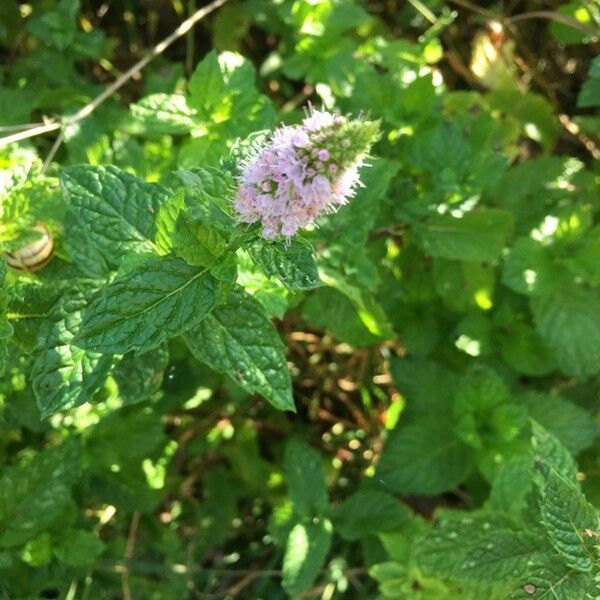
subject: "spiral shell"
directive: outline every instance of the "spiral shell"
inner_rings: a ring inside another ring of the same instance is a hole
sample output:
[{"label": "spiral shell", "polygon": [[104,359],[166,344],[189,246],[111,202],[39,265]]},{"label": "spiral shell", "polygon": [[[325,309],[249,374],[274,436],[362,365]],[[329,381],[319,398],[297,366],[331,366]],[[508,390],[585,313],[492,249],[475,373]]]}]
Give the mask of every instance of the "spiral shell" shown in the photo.
[{"label": "spiral shell", "polygon": [[54,251],[54,239],[48,230],[44,225],[38,224],[32,229],[41,233],[41,237],[30,243],[12,252],[6,254],[7,263],[12,267],[19,270],[27,272],[32,272],[40,269],[46,265],[51,259]]}]

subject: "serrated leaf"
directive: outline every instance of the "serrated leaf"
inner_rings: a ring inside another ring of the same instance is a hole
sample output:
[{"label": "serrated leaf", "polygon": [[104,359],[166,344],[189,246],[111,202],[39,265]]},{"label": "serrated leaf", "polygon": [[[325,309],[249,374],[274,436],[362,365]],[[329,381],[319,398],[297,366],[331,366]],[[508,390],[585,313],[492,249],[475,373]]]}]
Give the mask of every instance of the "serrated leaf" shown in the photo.
[{"label": "serrated leaf", "polygon": [[173,94],[157,93],[142,98],[139,102],[130,105],[130,109],[135,122],[142,128],[145,133],[160,135],[173,135],[189,133],[195,124],[195,111],[188,106],[185,96]]},{"label": "serrated leaf", "polygon": [[156,248],[154,242],[156,233],[155,217],[162,204],[169,198],[169,192],[164,188],[156,184],[150,184],[112,166],[106,167],[83,165],[66,168],[61,173],[61,185],[67,202],[79,226],[86,234],[90,244],[94,245],[110,264],[118,266],[123,257],[131,253],[153,252]]},{"label": "serrated leaf", "polygon": [[218,59],[217,53],[213,50],[208,53],[196,67],[188,83],[189,99],[190,105],[199,111],[200,115],[206,119],[218,108],[226,89],[226,85],[221,70]]},{"label": "serrated leaf", "polygon": [[573,284],[571,287],[561,286],[550,293],[532,297],[531,306],[537,330],[541,337],[553,353],[561,370],[567,374],[583,380],[600,371],[600,299],[596,293]]},{"label": "serrated leaf", "polygon": [[73,214],[70,213],[65,216],[64,231],[64,245],[70,257],[82,273],[84,275],[96,279],[102,279],[106,280],[111,272],[111,268],[107,260],[99,249],[95,245],[90,243],[86,231],[81,228],[78,223]]},{"label": "serrated leaf", "polygon": [[323,513],[328,506],[328,497],[323,467],[320,455],[308,445],[294,437],[287,445],[284,460],[284,467],[288,492],[293,503],[296,513],[308,517],[312,517]]},{"label": "serrated leaf", "polygon": [[64,443],[59,447],[37,453],[29,460],[4,470],[0,483],[0,547],[13,547],[24,543],[48,527],[72,508],[72,501],[70,497],[70,487],[77,477],[79,465],[79,445],[73,441]]},{"label": "serrated leaf", "polygon": [[6,311],[9,299],[8,294],[5,288],[6,283],[5,281],[7,270],[6,264],[4,260],[0,260],[0,265],[0,376],[4,372],[6,365],[6,360],[8,352],[8,341],[13,334],[13,329],[6,316]]},{"label": "serrated leaf", "polygon": [[599,559],[593,547],[597,542],[596,538],[600,533],[600,514],[585,498],[580,490],[570,481],[562,475],[555,468],[544,469],[543,482],[538,480],[539,490],[539,503],[543,524],[550,541],[565,563],[572,569],[582,572],[590,572]]},{"label": "serrated leaf", "polygon": [[509,521],[505,519],[491,519],[484,515],[475,515],[462,511],[446,511],[441,514],[432,531],[426,533],[418,543],[416,552],[418,564],[427,572],[461,581],[470,581],[486,583],[512,581],[527,571],[529,562],[539,557],[544,552],[538,532],[520,531],[512,528]]},{"label": "serrated leaf", "polygon": [[185,202],[192,216],[226,232],[231,232],[236,224],[232,212],[232,199],[234,191],[234,181],[225,171],[211,167],[196,167],[188,170],[180,170],[175,173],[186,189],[186,196],[193,202]]},{"label": "serrated leaf", "polygon": [[574,403],[567,400],[562,397],[534,392],[528,392],[519,398],[519,402],[527,408],[530,417],[540,424],[549,432],[557,437],[571,453],[577,454],[592,444],[598,433],[598,425],[592,415]]},{"label": "serrated leaf", "polygon": [[33,388],[42,417],[47,417],[61,410],[80,405],[90,400],[93,394],[103,385],[113,362],[112,356],[86,351],[72,345],[73,339],[81,324],[83,309],[87,306],[89,294],[78,292],[64,296],[40,328],[36,347],[33,356],[31,375]]},{"label": "serrated leaf", "polygon": [[375,490],[366,490],[357,492],[343,501],[336,509],[334,515],[335,530],[343,537],[348,540],[354,540],[369,535],[397,528],[409,519],[410,513],[404,505],[391,495]]},{"label": "serrated leaf", "polygon": [[568,567],[553,553],[548,552],[532,560],[528,566],[526,572],[520,576],[506,600],[549,599],[555,600],[594,599],[598,598],[598,590],[589,595],[593,585],[589,575],[576,572]]},{"label": "serrated leaf", "polygon": [[216,309],[195,328],[184,335],[186,343],[196,358],[218,371],[226,374],[247,391],[263,395],[272,405],[281,410],[294,410],[290,377],[280,337],[273,323],[266,315],[260,303],[237,287],[231,292],[226,303]]},{"label": "serrated leaf", "polygon": [[441,421],[436,417],[425,417],[393,431],[387,442],[376,472],[376,480],[387,489],[403,493],[429,495],[434,495],[451,489],[466,479],[473,465],[469,450],[455,434],[446,421]]},{"label": "serrated leaf", "polygon": [[152,400],[156,397],[162,383],[165,370],[168,364],[169,356],[168,346],[165,344],[148,352],[142,354],[128,353],[118,363],[113,371],[113,376],[119,388],[120,395],[124,402],[128,404]]},{"label": "serrated leaf", "polygon": [[497,209],[485,208],[466,213],[459,218],[454,217],[449,214],[432,216],[415,228],[416,235],[425,252],[432,256],[441,258],[468,261],[494,261],[499,257],[513,228],[513,221],[511,213]]},{"label": "serrated leaf", "polygon": [[282,584],[284,589],[293,597],[297,596],[310,588],[324,564],[331,544],[332,530],[331,523],[327,520],[323,520],[317,523],[304,524],[300,523],[294,526],[289,535],[284,556],[282,569],[283,573]]},{"label": "serrated leaf", "polygon": [[324,285],[319,277],[312,250],[309,246],[293,239],[290,243],[257,241],[247,249],[249,255],[264,271],[268,277],[277,277],[289,291],[313,289]]},{"label": "serrated leaf", "polygon": [[131,351],[151,350],[170,338],[194,327],[219,303],[221,294],[217,280],[204,270],[188,265],[181,258],[167,257],[146,257],[128,271],[119,276],[100,291],[84,312],[81,327],[75,339],[75,344],[82,348],[97,352],[110,353],[125,353]]},{"label": "serrated leaf", "polygon": [[577,481],[578,466],[572,455],[557,437],[542,427],[538,422],[531,421],[532,438],[531,439],[534,452],[534,460],[541,465],[547,470],[552,468],[573,483]]}]

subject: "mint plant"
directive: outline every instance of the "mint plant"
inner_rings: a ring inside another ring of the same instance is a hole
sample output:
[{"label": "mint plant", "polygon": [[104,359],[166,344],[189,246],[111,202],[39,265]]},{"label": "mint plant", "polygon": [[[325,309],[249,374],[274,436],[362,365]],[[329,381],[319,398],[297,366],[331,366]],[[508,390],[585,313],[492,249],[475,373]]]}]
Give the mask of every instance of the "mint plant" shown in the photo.
[{"label": "mint plant", "polygon": [[113,3],[99,9],[76,0],[6,1],[0,9],[0,314],[0,596],[12,599],[197,598],[590,599],[600,597],[599,426],[600,336],[597,87],[598,10],[587,1],[550,7],[411,2],[401,6],[345,0],[149,5],[134,14]]}]

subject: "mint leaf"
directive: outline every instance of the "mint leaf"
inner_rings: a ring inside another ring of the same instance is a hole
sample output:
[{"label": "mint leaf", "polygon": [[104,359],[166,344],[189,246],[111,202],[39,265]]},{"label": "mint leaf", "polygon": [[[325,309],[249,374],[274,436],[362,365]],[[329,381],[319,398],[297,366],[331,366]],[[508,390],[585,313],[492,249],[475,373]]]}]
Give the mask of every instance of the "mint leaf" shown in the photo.
[{"label": "mint leaf", "polygon": [[188,83],[189,102],[192,107],[198,110],[201,117],[208,120],[214,111],[218,109],[226,90],[226,86],[218,59],[217,53],[214,50],[209,52],[197,66]]},{"label": "mint leaf", "polygon": [[296,513],[311,518],[324,512],[328,506],[328,497],[322,461],[320,455],[305,443],[293,437],[287,445],[284,460],[284,467],[288,492]]},{"label": "mint leaf", "polygon": [[167,190],[156,184],[151,184],[111,166],[103,167],[86,165],[70,167],[61,171],[61,184],[67,203],[73,214],[79,227],[84,231],[90,244],[94,245],[111,265],[118,265],[123,257],[130,253],[150,252],[155,250],[154,240],[156,235],[155,218],[160,207],[169,197]]},{"label": "mint leaf", "polygon": [[57,557],[64,564],[73,567],[88,567],[92,565],[97,557],[103,552],[105,546],[94,532],[78,529],[70,528],[63,532],[59,542],[54,549]]},{"label": "mint leaf", "polygon": [[140,126],[145,133],[159,135],[173,135],[189,133],[195,124],[195,111],[188,106],[185,96],[172,94],[157,93],[144,97],[139,102],[129,105],[135,123]]},{"label": "mint leaf", "polygon": [[260,266],[268,277],[277,277],[285,287],[291,291],[312,289],[324,285],[319,277],[312,250],[307,244],[294,239],[289,243],[278,241],[270,243],[261,240],[254,243],[247,250],[252,260]]},{"label": "mint leaf", "polygon": [[239,287],[231,292],[226,303],[216,309],[194,329],[186,333],[185,338],[187,344],[194,356],[214,369],[229,376],[244,389],[251,393],[258,393],[265,397],[272,405],[281,410],[294,410],[290,376],[280,337],[272,321],[268,318],[259,302],[244,292]]},{"label": "mint leaf", "polygon": [[537,533],[513,529],[508,520],[495,518],[496,520],[485,515],[476,515],[463,511],[452,511],[444,510],[434,525],[433,531],[428,531],[417,543],[417,554],[418,564],[427,572],[461,581],[470,581],[486,583],[512,581],[527,571],[529,563],[543,554],[543,546]]},{"label": "mint leaf", "polygon": [[40,329],[36,348],[34,352],[31,375],[33,387],[42,417],[47,417],[61,410],[80,405],[90,400],[92,396],[103,384],[113,363],[112,356],[87,351],[72,345],[73,339],[81,324],[83,309],[88,305],[88,295],[81,291],[64,296],[52,312],[48,320],[44,321]]},{"label": "mint leaf", "polygon": [[164,344],[144,354],[127,353],[118,363],[113,371],[113,376],[119,388],[119,393],[125,403],[130,404],[154,399],[158,394],[169,359],[168,345]]},{"label": "mint leaf", "polygon": [[376,480],[388,489],[398,492],[411,494],[434,495],[451,489],[466,479],[473,465],[469,450],[455,434],[446,421],[441,421],[435,417],[424,417],[392,432],[387,442],[376,472]]},{"label": "mint leaf", "polygon": [[36,453],[30,460],[21,461],[18,465],[5,469],[0,482],[0,548],[7,548],[20,545],[33,538],[74,509],[70,494],[70,487],[77,477],[79,466],[79,444],[72,442],[65,442],[61,446]]},{"label": "mint leaf", "polygon": [[96,296],[84,313],[81,327],[75,339],[75,344],[84,349],[106,353],[125,353],[131,351],[151,350],[169,338],[182,333],[199,323],[218,304],[221,295],[217,281],[206,271],[186,264],[182,259],[171,257],[148,257],[142,259],[130,270],[120,275]]},{"label": "mint leaf", "polygon": [[513,227],[512,215],[508,212],[502,210],[489,208],[483,208],[466,213],[459,218],[453,216],[449,214],[431,216],[415,228],[416,235],[425,252],[434,257],[467,261],[493,261],[499,258]]},{"label": "mint leaf", "polygon": [[294,526],[289,535],[284,556],[282,569],[283,573],[282,584],[290,596],[295,597],[308,590],[315,580],[326,559],[331,544],[332,530],[331,524],[327,519],[314,523],[305,524],[301,523]]},{"label": "mint leaf", "polygon": [[354,540],[372,534],[396,528],[400,526],[409,519],[410,514],[407,508],[399,501],[391,495],[375,490],[359,491],[345,499],[336,509],[334,513],[334,521],[336,532],[348,540]]},{"label": "mint leaf", "polygon": [[531,306],[537,330],[544,341],[552,351],[562,371],[578,379],[584,380],[600,371],[600,299],[596,293],[576,285],[568,286],[564,285],[546,294],[532,297]]},{"label": "mint leaf", "polygon": [[529,416],[560,440],[572,454],[577,454],[592,444],[598,432],[598,425],[592,415],[574,403],[558,396],[533,392],[527,392],[519,397],[519,402],[527,409]]},{"label": "mint leaf", "polygon": [[542,517],[542,523],[552,544],[568,566],[580,572],[589,572],[598,561],[598,557],[594,546],[597,542],[596,537],[600,529],[600,514],[585,498],[577,487],[554,468],[542,469],[545,473],[543,483],[538,481],[539,499],[539,504]]}]

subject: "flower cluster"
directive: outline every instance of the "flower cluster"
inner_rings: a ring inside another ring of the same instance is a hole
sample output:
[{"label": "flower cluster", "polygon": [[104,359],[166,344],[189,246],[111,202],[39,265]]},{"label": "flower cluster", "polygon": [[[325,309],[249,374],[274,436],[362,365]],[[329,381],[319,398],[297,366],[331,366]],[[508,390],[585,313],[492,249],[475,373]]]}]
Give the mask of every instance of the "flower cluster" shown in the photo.
[{"label": "flower cluster", "polygon": [[235,207],[241,221],[248,223],[261,222],[263,237],[270,239],[280,236],[290,237],[311,224],[321,215],[331,212],[354,196],[356,188],[360,183],[358,171],[366,154],[378,135],[378,124],[362,119],[350,120],[338,114],[312,109],[301,125],[281,127],[275,130],[267,144],[260,152],[245,163],[240,177]]}]

